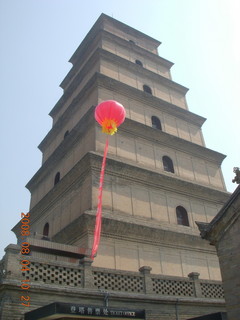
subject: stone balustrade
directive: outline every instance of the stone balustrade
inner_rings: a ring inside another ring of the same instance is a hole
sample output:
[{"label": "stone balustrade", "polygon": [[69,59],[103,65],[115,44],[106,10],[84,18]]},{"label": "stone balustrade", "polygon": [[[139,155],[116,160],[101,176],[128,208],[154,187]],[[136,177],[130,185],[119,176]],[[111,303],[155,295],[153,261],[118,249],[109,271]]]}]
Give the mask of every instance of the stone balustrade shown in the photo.
[{"label": "stone balustrade", "polygon": [[25,271],[21,271],[21,264],[20,257],[14,254],[10,256],[8,263],[2,263],[1,281],[27,279],[32,285],[36,284],[75,288],[88,288],[88,289],[120,292],[140,294],[146,294],[179,297],[185,297],[215,299],[224,299],[223,289],[221,282],[199,279],[199,273],[193,272],[188,275],[188,278],[158,275],[151,273],[151,267],[147,266],[140,267],[139,272],[133,272],[92,267],[92,260],[88,258],[84,258],[80,260],[80,264],[77,263],[73,264],[63,262],[45,261],[29,256],[28,258],[30,262],[29,269]]}]

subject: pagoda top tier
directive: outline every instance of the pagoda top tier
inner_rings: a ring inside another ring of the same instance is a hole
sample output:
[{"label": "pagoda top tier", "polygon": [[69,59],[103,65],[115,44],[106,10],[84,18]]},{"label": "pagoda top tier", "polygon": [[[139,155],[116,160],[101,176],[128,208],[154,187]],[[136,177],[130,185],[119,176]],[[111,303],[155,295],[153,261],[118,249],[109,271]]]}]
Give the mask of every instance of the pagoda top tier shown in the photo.
[{"label": "pagoda top tier", "polygon": [[72,56],[69,61],[73,64],[78,60],[79,55],[81,55],[83,49],[87,43],[92,41],[95,37],[101,30],[106,31],[128,41],[134,45],[135,44],[155,54],[159,54],[158,53],[157,49],[161,42],[133,28],[107,15],[102,13],[97,20],[84,39]]}]

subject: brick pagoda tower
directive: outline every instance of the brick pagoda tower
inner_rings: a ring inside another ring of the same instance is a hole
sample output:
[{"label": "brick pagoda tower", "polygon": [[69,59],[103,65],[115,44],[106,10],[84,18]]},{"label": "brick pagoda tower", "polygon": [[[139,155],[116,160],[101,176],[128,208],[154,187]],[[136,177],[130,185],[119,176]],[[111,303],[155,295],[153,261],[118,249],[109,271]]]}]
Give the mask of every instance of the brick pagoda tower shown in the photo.
[{"label": "brick pagoda tower", "polygon": [[[186,319],[194,316],[225,310],[218,261],[214,247],[201,240],[195,221],[210,222],[228,198],[221,170],[221,164],[225,156],[205,147],[201,127],[206,119],[189,111],[186,100],[187,88],[173,81],[170,72],[173,63],[160,57],[157,50],[160,42],[106,15],[102,14],[70,59],[73,66],[61,84],[64,93],[49,114],[53,119],[53,126],[39,146],[43,156],[42,165],[26,186],[31,193],[30,216],[30,235],[26,241],[30,244],[31,254],[26,257],[30,262],[29,270],[22,272],[19,264],[23,258],[20,254],[21,244],[21,221],[13,228],[18,240],[18,245],[9,245],[2,261],[2,319],[17,320],[26,312],[56,301],[106,307],[144,309],[146,319]],[[101,133],[101,129],[94,119],[94,108],[98,103],[112,99],[124,105],[128,116],[115,135],[110,137],[103,194],[103,212],[101,240],[98,253],[93,263],[89,258],[93,238],[100,170],[106,136]],[[30,308],[22,307],[18,300],[23,290],[18,286],[22,278],[30,280],[29,295],[31,302]],[[96,317],[93,310],[87,317]]]}]

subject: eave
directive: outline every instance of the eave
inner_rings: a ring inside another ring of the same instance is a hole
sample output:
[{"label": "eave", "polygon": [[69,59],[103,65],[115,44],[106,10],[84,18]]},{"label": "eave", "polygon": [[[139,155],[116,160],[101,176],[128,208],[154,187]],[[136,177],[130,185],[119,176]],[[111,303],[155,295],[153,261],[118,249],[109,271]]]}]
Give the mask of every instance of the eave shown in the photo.
[{"label": "eave", "polygon": [[153,43],[156,48],[161,44],[161,42],[137,30],[107,15],[102,13],[88,33],[84,39],[76,50],[72,56],[69,61],[73,64],[75,64],[85,49],[87,43],[88,43],[94,39],[99,30],[104,30],[103,25],[104,22],[107,21],[113,24],[119,29],[124,31],[128,30],[126,31],[131,35],[136,35],[141,38],[144,38],[152,43]]},{"label": "eave", "polygon": [[130,49],[137,54],[147,57],[158,64],[164,66],[169,70],[175,64],[168,60],[161,57],[141,47],[137,46],[132,47],[130,42],[113,34],[105,30],[100,30],[91,41],[87,42],[81,52],[81,56],[80,54],[77,61],[76,61],[71,69],[63,80],[59,86],[65,90],[76,74],[78,69],[79,70],[82,64],[86,62],[92,54],[94,48],[95,51],[97,47],[99,47],[98,43],[103,39],[109,39],[112,43],[119,44],[120,46],[130,50]]},{"label": "eave", "polygon": [[221,238],[225,235],[227,231],[235,222],[239,218],[240,212],[240,184],[226,202],[218,213],[209,224],[202,223],[196,222],[200,231],[201,238],[208,240],[212,244],[217,245]]},{"label": "eave", "polygon": [[[124,95],[128,95],[134,99],[139,100],[155,108],[160,108],[167,113],[174,115],[184,120],[191,122],[191,123],[201,127],[204,122],[205,122],[206,118],[200,116],[180,107],[160,98],[151,95],[144,92],[143,91],[125,84],[121,82],[107,76],[103,74],[96,72],[95,74],[89,81],[82,90],[83,92],[87,86],[88,88],[90,82],[92,83],[96,81],[98,86],[102,86],[113,91],[116,91]],[[67,91],[59,100],[49,114],[52,117],[56,115],[66,101],[71,95],[72,92]],[[82,93],[80,92],[69,105],[69,109],[71,109],[71,105],[75,104],[77,100],[78,100]],[[76,83],[74,86],[76,87]]]}]

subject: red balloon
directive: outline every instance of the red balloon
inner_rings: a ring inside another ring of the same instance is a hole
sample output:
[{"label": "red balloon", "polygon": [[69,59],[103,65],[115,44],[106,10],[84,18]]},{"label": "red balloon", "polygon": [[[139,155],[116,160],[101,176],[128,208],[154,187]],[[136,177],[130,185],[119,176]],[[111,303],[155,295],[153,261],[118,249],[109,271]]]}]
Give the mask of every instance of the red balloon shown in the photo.
[{"label": "red balloon", "polygon": [[112,100],[108,100],[99,104],[95,109],[95,118],[98,123],[102,126],[102,131],[108,134],[112,135],[117,131],[117,127],[124,122],[126,116],[126,112],[124,107],[119,103],[116,101]]}]

